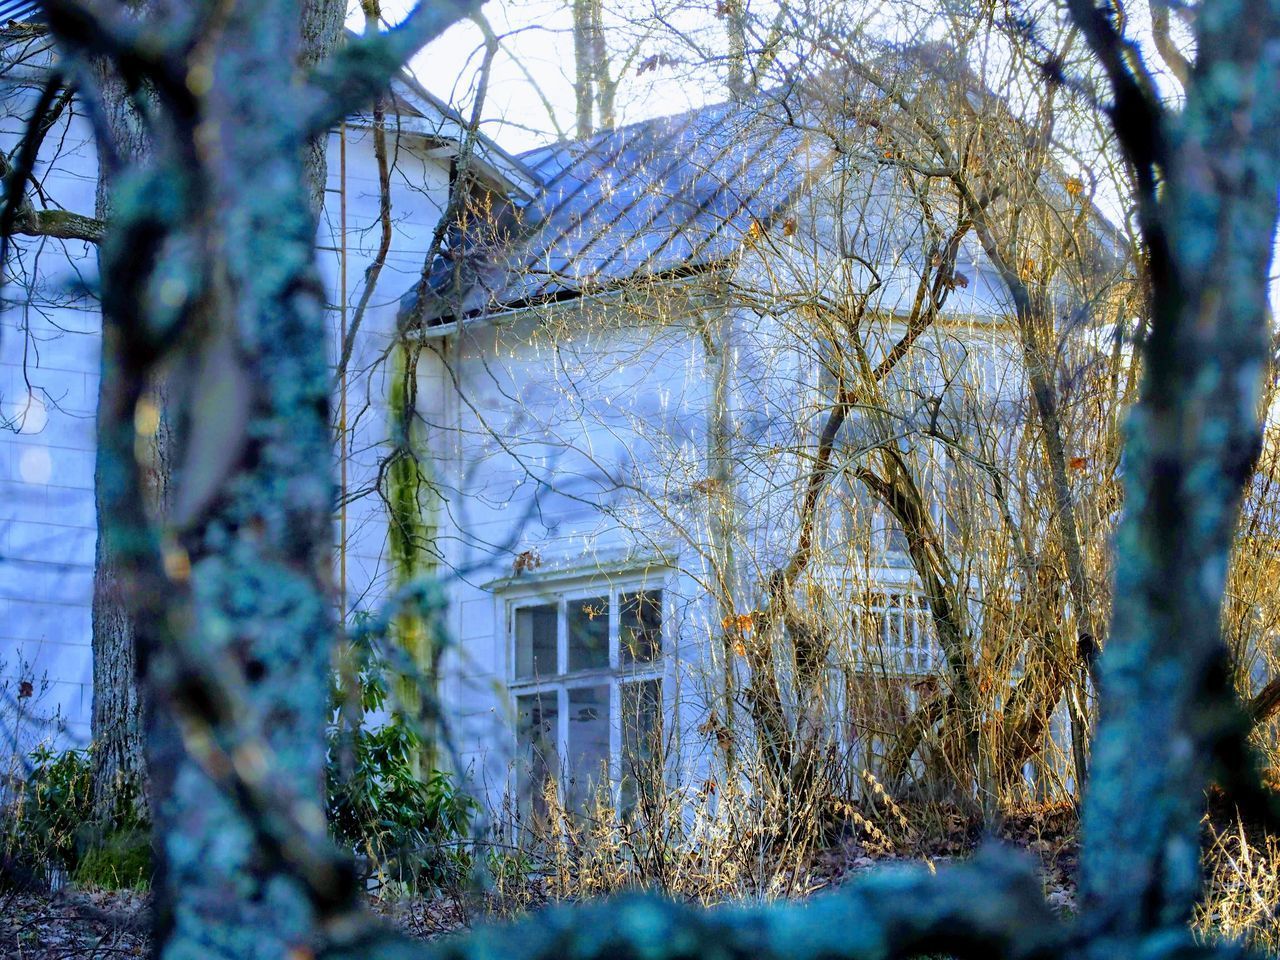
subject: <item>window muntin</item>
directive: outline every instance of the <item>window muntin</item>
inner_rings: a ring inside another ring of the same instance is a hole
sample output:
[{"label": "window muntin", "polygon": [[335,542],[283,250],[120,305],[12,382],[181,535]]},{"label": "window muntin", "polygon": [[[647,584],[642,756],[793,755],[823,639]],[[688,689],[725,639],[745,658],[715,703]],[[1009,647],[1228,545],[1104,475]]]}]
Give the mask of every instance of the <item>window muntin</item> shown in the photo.
[{"label": "window muntin", "polygon": [[592,806],[599,785],[617,786],[620,813],[635,806],[638,778],[661,773],[663,590],[624,586],[514,604],[511,610],[512,686],[516,708],[517,808],[523,817],[544,817],[547,778],[555,777],[562,800],[571,811],[584,812]]}]

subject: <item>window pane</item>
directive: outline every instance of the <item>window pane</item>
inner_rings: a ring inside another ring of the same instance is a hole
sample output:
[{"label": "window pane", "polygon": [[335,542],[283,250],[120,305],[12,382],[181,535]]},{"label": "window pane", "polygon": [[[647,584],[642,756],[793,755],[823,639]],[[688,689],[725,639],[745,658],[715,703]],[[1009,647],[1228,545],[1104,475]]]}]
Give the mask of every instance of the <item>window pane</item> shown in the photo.
[{"label": "window pane", "polygon": [[609,599],[605,597],[569,600],[567,604],[568,634],[568,670],[573,671],[585,669],[609,667]]},{"label": "window pane", "polygon": [[902,648],[902,625],[900,603],[900,594],[890,594],[887,599],[884,626],[885,630],[884,639],[888,654],[896,659]]},{"label": "window pane", "polygon": [[656,680],[624,684],[620,686],[621,731],[622,754],[620,760],[621,791],[620,812],[625,813],[634,808],[641,791],[662,784],[662,743],[661,682]]},{"label": "window pane", "polygon": [[907,535],[895,518],[889,517],[886,519],[887,531],[887,539],[886,548],[889,553],[909,556],[909,548]]},{"label": "window pane", "polygon": [[555,778],[558,768],[558,757],[556,748],[558,705],[556,692],[550,692],[517,697],[517,809],[522,819],[542,820],[547,816],[545,797],[548,781]]},{"label": "window pane", "polygon": [[542,605],[518,608],[515,613],[516,679],[523,679],[552,676],[557,673],[556,654],[557,642],[557,608],[555,604]]},{"label": "window pane", "polygon": [[610,732],[609,685],[602,685],[568,690],[569,712],[566,776],[566,800],[569,810],[583,812],[590,809],[597,786],[607,778]]},{"label": "window pane", "polygon": [[647,663],[656,659],[661,650],[662,604],[662,591],[656,590],[636,593],[624,593],[620,595],[619,654],[621,664]]}]

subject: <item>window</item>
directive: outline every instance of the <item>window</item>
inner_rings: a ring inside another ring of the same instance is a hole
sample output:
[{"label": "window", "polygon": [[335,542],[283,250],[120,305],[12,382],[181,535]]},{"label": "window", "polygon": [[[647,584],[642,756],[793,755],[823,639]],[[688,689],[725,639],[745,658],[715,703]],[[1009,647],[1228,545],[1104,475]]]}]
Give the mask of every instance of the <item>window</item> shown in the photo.
[{"label": "window", "polygon": [[606,785],[615,793],[620,813],[629,812],[636,804],[640,785],[661,771],[663,591],[636,585],[564,593],[511,602],[510,621],[516,725],[517,809],[522,820],[544,818],[549,788],[571,812],[584,812],[592,806],[598,790]]},{"label": "window", "polygon": [[892,674],[919,675],[936,673],[942,666],[942,654],[936,638],[927,600],[912,591],[873,591],[854,609],[855,633],[859,640],[866,666]]}]

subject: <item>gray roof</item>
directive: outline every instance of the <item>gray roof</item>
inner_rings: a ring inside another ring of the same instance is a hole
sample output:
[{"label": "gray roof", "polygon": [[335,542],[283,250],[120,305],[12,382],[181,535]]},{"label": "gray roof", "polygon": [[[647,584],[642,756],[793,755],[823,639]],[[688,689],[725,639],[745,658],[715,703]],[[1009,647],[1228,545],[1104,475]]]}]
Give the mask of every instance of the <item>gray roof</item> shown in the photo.
[{"label": "gray roof", "polygon": [[[629,279],[671,275],[723,261],[737,251],[753,229],[767,227],[830,154],[830,146],[817,150],[804,132],[770,118],[760,101],[748,105],[722,104],[602,132],[584,141],[561,142],[526,153],[518,159],[540,179],[540,190],[529,204],[501,209],[482,230],[453,236],[453,253],[437,259],[430,279],[434,295],[424,312],[430,323],[607,289]],[[410,311],[416,299],[411,290],[403,307]]]},{"label": "gray roof", "polygon": [[38,12],[39,4],[38,0],[0,0],[0,28],[13,21],[21,21],[31,18]]}]

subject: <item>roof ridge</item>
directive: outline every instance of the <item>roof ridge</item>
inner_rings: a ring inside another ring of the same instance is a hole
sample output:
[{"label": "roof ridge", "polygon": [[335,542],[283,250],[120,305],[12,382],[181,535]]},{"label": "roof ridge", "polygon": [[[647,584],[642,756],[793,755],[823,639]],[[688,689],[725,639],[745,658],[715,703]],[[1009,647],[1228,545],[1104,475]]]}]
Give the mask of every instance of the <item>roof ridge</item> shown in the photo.
[{"label": "roof ridge", "polygon": [[568,137],[560,138],[516,154],[517,159],[522,159],[544,151],[549,151],[576,146],[586,146],[597,140],[605,139],[623,133],[632,132],[641,127],[687,118],[691,119],[701,113],[721,108],[738,106],[733,100],[721,100],[692,107],[673,113],[653,116],[595,131],[589,137]]}]

